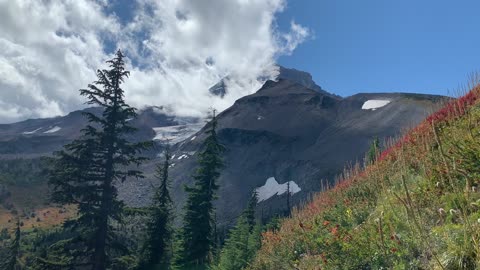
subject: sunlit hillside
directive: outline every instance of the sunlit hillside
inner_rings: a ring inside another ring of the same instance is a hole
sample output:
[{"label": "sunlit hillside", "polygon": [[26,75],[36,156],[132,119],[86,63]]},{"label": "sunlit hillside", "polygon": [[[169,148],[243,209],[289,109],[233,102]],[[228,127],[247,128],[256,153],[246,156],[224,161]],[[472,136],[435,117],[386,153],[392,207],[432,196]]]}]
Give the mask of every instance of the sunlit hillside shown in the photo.
[{"label": "sunlit hillside", "polygon": [[263,245],[249,269],[480,269],[480,193],[478,189],[480,172],[480,85],[474,85],[468,94],[447,104],[443,109],[433,114],[387,149],[377,155],[377,160],[363,170],[359,167],[349,171],[333,189],[317,194],[314,200],[283,221],[278,229],[263,233]]}]

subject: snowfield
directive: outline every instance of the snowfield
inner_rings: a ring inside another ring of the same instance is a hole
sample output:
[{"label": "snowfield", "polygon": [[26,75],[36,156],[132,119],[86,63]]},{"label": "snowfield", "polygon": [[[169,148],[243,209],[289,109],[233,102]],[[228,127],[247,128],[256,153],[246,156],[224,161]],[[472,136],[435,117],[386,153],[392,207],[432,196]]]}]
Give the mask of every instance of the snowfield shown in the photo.
[{"label": "snowfield", "polygon": [[201,124],[188,124],[184,125],[180,125],[163,127],[154,127],[153,129],[157,135],[152,139],[164,142],[168,142],[172,145],[183,141],[193,135],[200,130],[204,126]]},{"label": "snowfield", "polygon": [[363,110],[375,110],[377,109],[385,106],[391,102],[390,100],[369,100],[365,102],[362,107]]},{"label": "snowfield", "polygon": [[54,133],[59,131],[60,129],[61,131],[61,127],[56,126],[42,133]]},{"label": "snowfield", "polygon": [[21,133],[27,135],[34,134],[43,128],[39,128],[37,129],[36,129],[32,131],[28,131]]},{"label": "snowfield", "polygon": [[301,189],[293,180],[283,184],[279,184],[274,177],[271,177],[266,180],[265,186],[264,184],[263,186],[256,188],[256,190],[258,198],[258,202],[264,201],[274,196],[275,195],[281,195],[287,192],[287,186],[289,182],[290,186],[290,194],[294,194],[299,192],[302,190]]}]

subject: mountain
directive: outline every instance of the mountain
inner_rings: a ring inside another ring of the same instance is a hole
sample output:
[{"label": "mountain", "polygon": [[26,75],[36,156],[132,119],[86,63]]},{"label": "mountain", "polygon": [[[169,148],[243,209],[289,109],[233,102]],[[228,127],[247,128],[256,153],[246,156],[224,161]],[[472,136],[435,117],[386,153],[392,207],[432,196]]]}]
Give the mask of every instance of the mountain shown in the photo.
[{"label": "mountain", "polygon": [[[480,195],[479,166],[480,154],[480,85],[476,84],[464,97],[452,100],[379,154],[375,162],[366,167],[351,170],[331,189],[314,195],[313,200],[280,222],[277,228],[262,234],[262,247],[247,268],[251,270],[286,269],[480,269]],[[376,113],[394,109],[389,107],[407,97],[396,96],[401,99],[369,113]],[[418,95],[407,103],[425,102]]]},{"label": "mountain", "polygon": [[[237,100],[235,104],[218,116],[219,138],[228,150],[225,154],[226,166],[220,179],[219,199],[217,203],[219,225],[229,225],[244,207],[254,189],[259,191],[261,214],[266,218],[286,209],[286,187],[290,186],[293,204],[297,204],[306,200],[315,192],[322,188],[322,181],[331,181],[341,172],[346,164],[362,160],[373,138],[377,136],[381,140],[399,135],[401,131],[422,121],[428,113],[433,111],[444,98],[440,96],[394,93],[359,94],[344,98],[328,93],[315,84],[308,73],[280,67],[282,77],[289,78],[276,81],[268,81],[255,93]],[[171,170],[173,195],[175,199],[177,210],[181,211],[185,196],[183,186],[192,182],[191,176],[196,166],[196,154],[199,150],[205,137],[202,119],[174,116],[165,107],[150,107],[139,111],[138,119],[132,119],[132,124],[140,131],[131,138],[137,141],[154,139],[157,146],[147,153],[151,160],[141,168],[146,174],[146,179],[135,180],[131,179],[119,184],[120,197],[130,206],[146,206],[150,202],[155,165],[159,162],[165,143],[170,143],[174,155]],[[81,112],[88,111],[98,114],[102,112],[99,108],[89,108],[82,111],[75,111],[65,116],[46,119],[35,119],[0,126],[0,159],[7,159],[14,163],[17,158],[35,160],[42,156],[47,156],[78,136],[86,121]],[[14,171],[10,175],[21,178],[22,173]],[[33,170],[29,175],[29,179],[35,178]],[[22,168],[30,166],[28,162]]]},{"label": "mountain", "polygon": [[[311,74],[307,72],[298,70],[293,68],[288,68],[278,65],[278,69],[279,73],[276,79],[279,80],[283,79],[291,81],[299,84],[305,87],[316,91],[320,93],[334,97],[340,97],[326,91],[316,84],[313,79]],[[226,82],[230,79],[229,75],[221,80],[216,84],[209,89],[209,92],[214,95],[219,96],[223,98],[228,91]]]},{"label": "mountain", "polygon": [[[102,112],[100,108],[89,108],[72,112],[65,116],[42,119],[33,119],[11,124],[4,124],[0,125],[0,159],[4,158],[27,157],[32,158],[51,155],[52,152],[59,150],[67,143],[78,137],[82,128],[86,127],[87,121],[83,114],[85,112],[90,112],[98,115]],[[182,140],[182,138],[187,137],[199,130],[201,126],[198,118],[180,117],[173,116],[169,111],[162,107],[148,107],[139,111],[137,119],[132,119],[132,125],[138,129],[138,132],[133,135],[131,139],[135,141],[155,140],[160,142],[166,140]]]},{"label": "mountain", "polygon": [[[260,208],[263,215],[267,217],[286,208],[286,197],[275,195],[284,192],[288,181],[293,194],[292,200],[295,204],[306,200],[315,192],[321,190],[321,180],[333,181],[334,177],[341,172],[346,164],[362,160],[373,139],[377,137],[381,140],[399,135],[401,131],[417,124],[425,118],[428,113],[435,110],[444,97],[428,95],[393,93],[359,94],[345,98],[323,93],[292,81],[281,79],[277,82],[269,81],[256,93],[237,100],[233,106],[218,115],[218,133],[220,141],[228,149],[225,155],[226,166],[220,178],[220,186],[217,217],[220,224],[230,224],[243,208],[254,189],[259,188]],[[192,182],[191,175],[196,165],[195,155],[199,150],[205,135],[204,129],[173,147],[173,162],[171,170],[173,193],[179,210],[184,200],[183,186]],[[126,181],[120,188],[120,193],[129,204],[140,206],[148,204],[151,184],[147,181],[138,183]],[[153,172],[155,161],[143,167],[145,172]]]}]

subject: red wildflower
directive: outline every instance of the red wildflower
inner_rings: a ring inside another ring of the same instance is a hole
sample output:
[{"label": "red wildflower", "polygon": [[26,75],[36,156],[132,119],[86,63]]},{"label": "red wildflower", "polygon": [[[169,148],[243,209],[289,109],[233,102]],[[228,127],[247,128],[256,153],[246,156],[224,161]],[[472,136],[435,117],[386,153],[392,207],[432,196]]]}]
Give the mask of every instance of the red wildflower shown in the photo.
[{"label": "red wildflower", "polygon": [[327,261],[328,262],[326,258],[325,253],[324,253],[320,254],[320,255],[325,265],[326,263],[327,265]]},{"label": "red wildflower", "polygon": [[339,229],[338,225],[336,226],[335,227],[331,229],[331,234],[335,236],[339,235],[338,234],[338,227]]},{"label": "red wildflower", "polygon": [[353,238],[349,235],[346,235],[343,239],[344,242],[348,242]]}]

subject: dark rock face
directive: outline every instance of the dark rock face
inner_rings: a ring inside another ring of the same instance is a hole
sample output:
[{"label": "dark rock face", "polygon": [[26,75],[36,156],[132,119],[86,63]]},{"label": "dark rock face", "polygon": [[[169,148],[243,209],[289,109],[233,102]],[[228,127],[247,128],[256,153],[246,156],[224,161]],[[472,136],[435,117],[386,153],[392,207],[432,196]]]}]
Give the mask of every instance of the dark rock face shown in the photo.
[{"label": "dark rock face", "polygon": [[210,88],[209,91],[212,94],[216,96],[220,96],[222,98],[224,97],[227,91],[226,90],[226,86],[225,81],[223,78],[222,80]]},{"label": "dark rock face", "polygon": [[313,79],[311,74],[307,72],[298,70],[293,68],[286,68],[282,66],[279,66],[279,75],[277,79],[281,79],[290,81],[301,85],[305,87],[316,91],[325,95],[339,98],[340,97],[335,95],[331,93],[330,93],[323,89],[315,83]]},{"label": "dark rock face", "polygon": [[[269,81],[256,93],[237,100],[234,105],[220,114],[218,118],[218,136],[228,150],[225,154],[226,166],[219,181],[221,186],[217,203],[219,223],[230,224],[244,207],[253,190],[265,184],[267,178],[274,177],[281,184],[292,180],[302,189],[291,198],[297,203],[306,200],[312,193],[321,189],[321,180],[333,180],[343,169],[346,164],[362,160],[372,140],[376,136],[381,140],[399,135],[403,129],[416,125],[435,109],[444,97],[424,95],[388,93],[370,94],[359,94],[342,99],[330,94],[324,94],[288,80],[281,80],[277,82]],[[182,186],[192,182],[191,175],[196,167],[195,154],[200,148],[205,135],[203,130],[174,147],[174,166],[171,171],[173,191],[179,210],[185,198]],[[131,204],[148,202],[148,183],[143,183],[144,188],[126,182],[121,191]],[[260,211],[267,215],[286,208],[286,196],[274,196],[260,203]],[[368,100],[388,101],[387,105],[372,109],[361,109]],[[146,166],[148,172],[153,168],[151,164]]]}]

